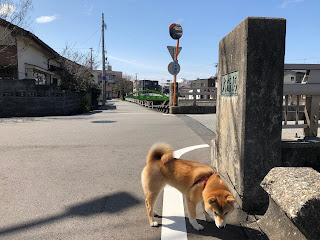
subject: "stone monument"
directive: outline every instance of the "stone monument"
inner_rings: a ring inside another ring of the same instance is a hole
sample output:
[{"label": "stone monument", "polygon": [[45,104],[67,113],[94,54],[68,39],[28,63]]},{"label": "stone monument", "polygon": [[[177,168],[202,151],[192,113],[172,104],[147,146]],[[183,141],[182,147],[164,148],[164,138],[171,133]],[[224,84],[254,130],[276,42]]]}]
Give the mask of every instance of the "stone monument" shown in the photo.
[{"label": "stone monument", "polygon": [[216,137],[212,142],[212,164],[221,175],[229,182],[231,190],[242,208],[247,211],[259,211],[267,208],[268,196],[259,185],[271,168],[279,165],[281,160],[281,121],[283,94],[284,59],[285,49],[286,20],[278,18],[249,17],[244,20],[219,42],[219,68],[217,92],[217,126]]}]

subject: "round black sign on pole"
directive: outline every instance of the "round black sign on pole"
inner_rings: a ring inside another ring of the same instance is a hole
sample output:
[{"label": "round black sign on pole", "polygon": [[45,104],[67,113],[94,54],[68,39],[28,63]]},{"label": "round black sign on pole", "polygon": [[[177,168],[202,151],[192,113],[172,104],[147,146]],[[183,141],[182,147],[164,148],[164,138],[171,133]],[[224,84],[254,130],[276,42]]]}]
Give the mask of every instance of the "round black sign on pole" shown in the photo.
[{"label": "round black sign on pole", "polygon": [[181,38],[182,34],[183,34],[183,30],[180,24],[176,23],[174,23],[170,25],[169,28],[169,32],[171,37],[176,40],[180,38]]}]

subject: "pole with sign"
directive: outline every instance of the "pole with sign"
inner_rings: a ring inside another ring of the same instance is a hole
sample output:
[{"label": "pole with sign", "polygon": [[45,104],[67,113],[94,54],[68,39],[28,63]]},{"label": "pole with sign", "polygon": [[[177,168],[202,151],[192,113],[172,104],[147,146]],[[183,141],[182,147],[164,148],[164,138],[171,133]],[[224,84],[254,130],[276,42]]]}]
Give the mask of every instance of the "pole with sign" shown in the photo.
[{"label": "pole with sign", "polygon": [[177,23],[174,23],[169,26],[169,33],[172,38],[176,40],[177,40],[177,44],[176,48],[172,46],[167,46],[168,50],[172,57],[172,58],[174,61],[169,64],[168,69],[169,73],[173,75],[174,75],[174,87],[173,102],[173,106],[177,106],[177,89],[176,76],[179,72],[180,70],[180,66],[178,62],[177,57],[180,52],[182,48],[180,47],[179,46],[179,39],[181,38],[183,31],[181,25]]}]

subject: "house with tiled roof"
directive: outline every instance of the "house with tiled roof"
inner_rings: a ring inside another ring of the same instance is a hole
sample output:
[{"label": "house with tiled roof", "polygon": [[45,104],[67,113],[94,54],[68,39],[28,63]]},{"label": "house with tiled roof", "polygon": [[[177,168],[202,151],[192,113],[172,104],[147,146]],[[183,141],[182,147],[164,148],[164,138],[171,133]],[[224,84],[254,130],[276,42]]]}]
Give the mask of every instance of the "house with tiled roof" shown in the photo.
[{"label": "house with tiled roof", "polygon": [[57,73],[60,67],[57,58],[61,56],[54,50],[32,33],[0,18],[0,79],[15,79],[19,80],[26,79],[35,79],[35,84],[42,85],[59,85],[59,76]]}]

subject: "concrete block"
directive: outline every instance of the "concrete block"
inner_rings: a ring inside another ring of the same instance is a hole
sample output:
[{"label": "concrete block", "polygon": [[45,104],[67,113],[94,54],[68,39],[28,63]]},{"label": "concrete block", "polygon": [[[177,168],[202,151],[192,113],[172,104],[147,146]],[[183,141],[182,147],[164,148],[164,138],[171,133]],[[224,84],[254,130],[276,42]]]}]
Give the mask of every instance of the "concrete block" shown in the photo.
[{"label": "concrete block", "polygon": [[[320,173],[311,168],[293,167],[276,167],[269,172],[261,183],[262,188],[268,193],[270,199],[269,208],[266,214],[259,222],[267,231],[271,231],[277,229],[283,233],[283,238],[276,238],[279,239],[288,239],[291,235],[295,239],[320,239]],[[299,230],[306,238],[297,238]],[[294,224],[292,225],[287,222],[291,222]],[[282,221],[286,224],[281,224]],[[285,227],[290,225],[290,228]]]},{"label": "concrete block", "polygon": [[259,226],[257,227],[262,230],[268,237],[267,239],[274,240],[286,240],[290,239],[299,240],[306,240],[306,238],[281,209],[273,200],[273,199],[269,197],[269,206],[267,211],[262,219],[255,223]]}]

